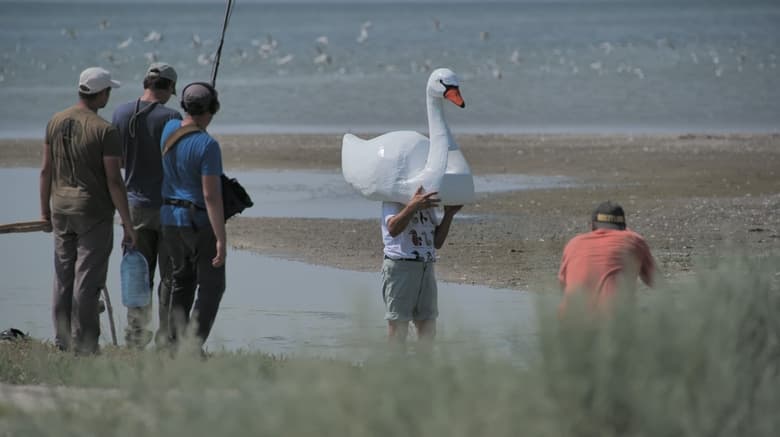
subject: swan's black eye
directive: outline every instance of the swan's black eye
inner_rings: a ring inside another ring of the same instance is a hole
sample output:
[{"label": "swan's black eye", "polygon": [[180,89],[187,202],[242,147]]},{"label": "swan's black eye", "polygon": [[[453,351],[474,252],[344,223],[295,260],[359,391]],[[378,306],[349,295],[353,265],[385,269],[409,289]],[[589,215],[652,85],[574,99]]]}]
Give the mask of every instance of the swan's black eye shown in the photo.
[{"label": "swan's black eye", "polygon": [[450,85],[443,82],[444,81],[440,79],[439,81],[441,85],[445,87],[445,93],[447,90],[454,89],[458,89],[458,86],[456,85]]}]

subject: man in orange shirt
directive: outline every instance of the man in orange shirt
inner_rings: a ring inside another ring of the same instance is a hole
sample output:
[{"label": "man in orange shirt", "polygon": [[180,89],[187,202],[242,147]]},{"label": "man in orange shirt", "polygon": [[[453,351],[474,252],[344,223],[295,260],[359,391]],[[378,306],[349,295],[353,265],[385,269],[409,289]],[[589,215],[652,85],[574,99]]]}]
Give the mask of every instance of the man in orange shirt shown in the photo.
[{"label": "man in orange shirt", "polygon": [[592,231],[575,237],[567,244],[564,250],[558,277],[564,293],[564,299],[561,305],[561,310],[565,309],[567,301],[575,294],[581,292],[588,293],[588,301],[593,307],[601,309],[609,304],[618,290],[635,291],[637,275],[647,286],[654,286],[655,263],[646,242],[642,236],[626,228],[624,209],[618,204],[608,201],[599,205],[592,214],[591,227]]}]

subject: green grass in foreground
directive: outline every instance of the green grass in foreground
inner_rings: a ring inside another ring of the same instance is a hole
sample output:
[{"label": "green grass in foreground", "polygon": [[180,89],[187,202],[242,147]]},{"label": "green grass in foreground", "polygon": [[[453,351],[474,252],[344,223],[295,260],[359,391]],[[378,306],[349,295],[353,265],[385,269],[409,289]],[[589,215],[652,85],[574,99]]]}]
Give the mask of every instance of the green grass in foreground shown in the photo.
[{"label": "green grass in foreground", "polygon": [[56,352],[48,345],[33,342],[0,345],[0,381],[9,384],[67,385],[74,392],[52,391],[48,401],[31,407],[2,399],[16,385],[0,388],[0,435],[126,435],[243,436],[248,435],[439,436],[775,436],[780,424],[780,261],[776,258],[757,261],[737,260],[708,271],[690,283],[664,286],[638,301],[621,301],[612,317],[596,320],[573,309],[563,322],[555,318],[556,299],[539,299],[539,337],[533,357],[488,359],[486,355],[438,346],[431,356],[398,356],[379,349],[375,358],[359,365],[341,362],[296,358],[281,361],[259,353],[219,353],[206,362],[184,358],[171,359],[164,355],[107,349],[100,357],[82,358]]}]

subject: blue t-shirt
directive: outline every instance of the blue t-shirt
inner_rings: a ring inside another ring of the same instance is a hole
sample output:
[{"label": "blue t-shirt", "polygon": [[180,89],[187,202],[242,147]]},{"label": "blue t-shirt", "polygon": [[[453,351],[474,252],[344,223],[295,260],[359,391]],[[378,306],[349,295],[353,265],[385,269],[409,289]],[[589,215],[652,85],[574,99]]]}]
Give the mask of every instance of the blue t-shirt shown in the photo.
[{"label": "blue t-shirt", "polygon": [[140,114],[135,119],[134,138],[130,134],[129,122],[136,111],[136,100],[121,105],[114,111],[112,124],[118,129],[122,140],[122,148],[125,168],[124,177],[129,203],[131,207],[160,208],[162,204],[161,187],[163,178],[160,149],[160,140],[165,124],[172,119],[181,119],[181,115],[176,111],[158,103],[150,110],[144,110],[153,103],[141,101],[138,106]]},{"label": "blue t-shirt", "polygon": [[[189,201],[198,206],[195,211],[195,216],[191,218],[189,208],[164,204],[161,209],[161,225],[166,226],[175,226],[184,227],[191,226],[193,222],[197,226],[207,226],[209,223],[206,211],[201,176],[206,175],[220,176],[222,172],[222,165],[221,152],[218,142],[206,132],[202,131],[190,134],[182,138],[162,159],[163,174],[162,195],[164,199],[173,199]],[[170,120],[164,127],[159,147],[162,149],[168,137],[181,126],[181,120]]]}]

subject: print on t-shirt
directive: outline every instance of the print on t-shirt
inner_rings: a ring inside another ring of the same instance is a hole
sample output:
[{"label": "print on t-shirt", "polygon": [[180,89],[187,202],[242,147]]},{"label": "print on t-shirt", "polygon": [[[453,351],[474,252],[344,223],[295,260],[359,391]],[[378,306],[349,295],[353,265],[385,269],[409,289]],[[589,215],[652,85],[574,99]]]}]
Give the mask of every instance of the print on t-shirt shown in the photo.
[{"label": "print on t-shirt", "polygon": [[417,230],[411,229],[409,232],[410,237],[412,242],[414,246],[422,246],[423,242],[423,241],[418,235],[416,231]]},{"label": "print on t-shirt", "polygon": [[73,164],[74,160],[73,153],[74,146],[83,143],[84,139],[82,124],[77,120],[70,118],[66,118],[62,123],[60,127],[59,133],[61,140],[61,149],[55,152],[61,152],[65,158],[57,162],[61,165],[60,169],[61,181],[70,187],[78,187],[75,175],[75,170]]},{"label": "print on t-shirt", "polygon": [[432,209],[427,209],[413,213],[405,230],[401,233],[394,237],[390,235],[387,227],[388,219],[402,211],[404,204],[389,202],[383,202],[382,231],[384,246],[384,255],[392,259],[415,259],[423,261],[435,261],[436,253],[434,245],[436,222],[436,217]]}]

